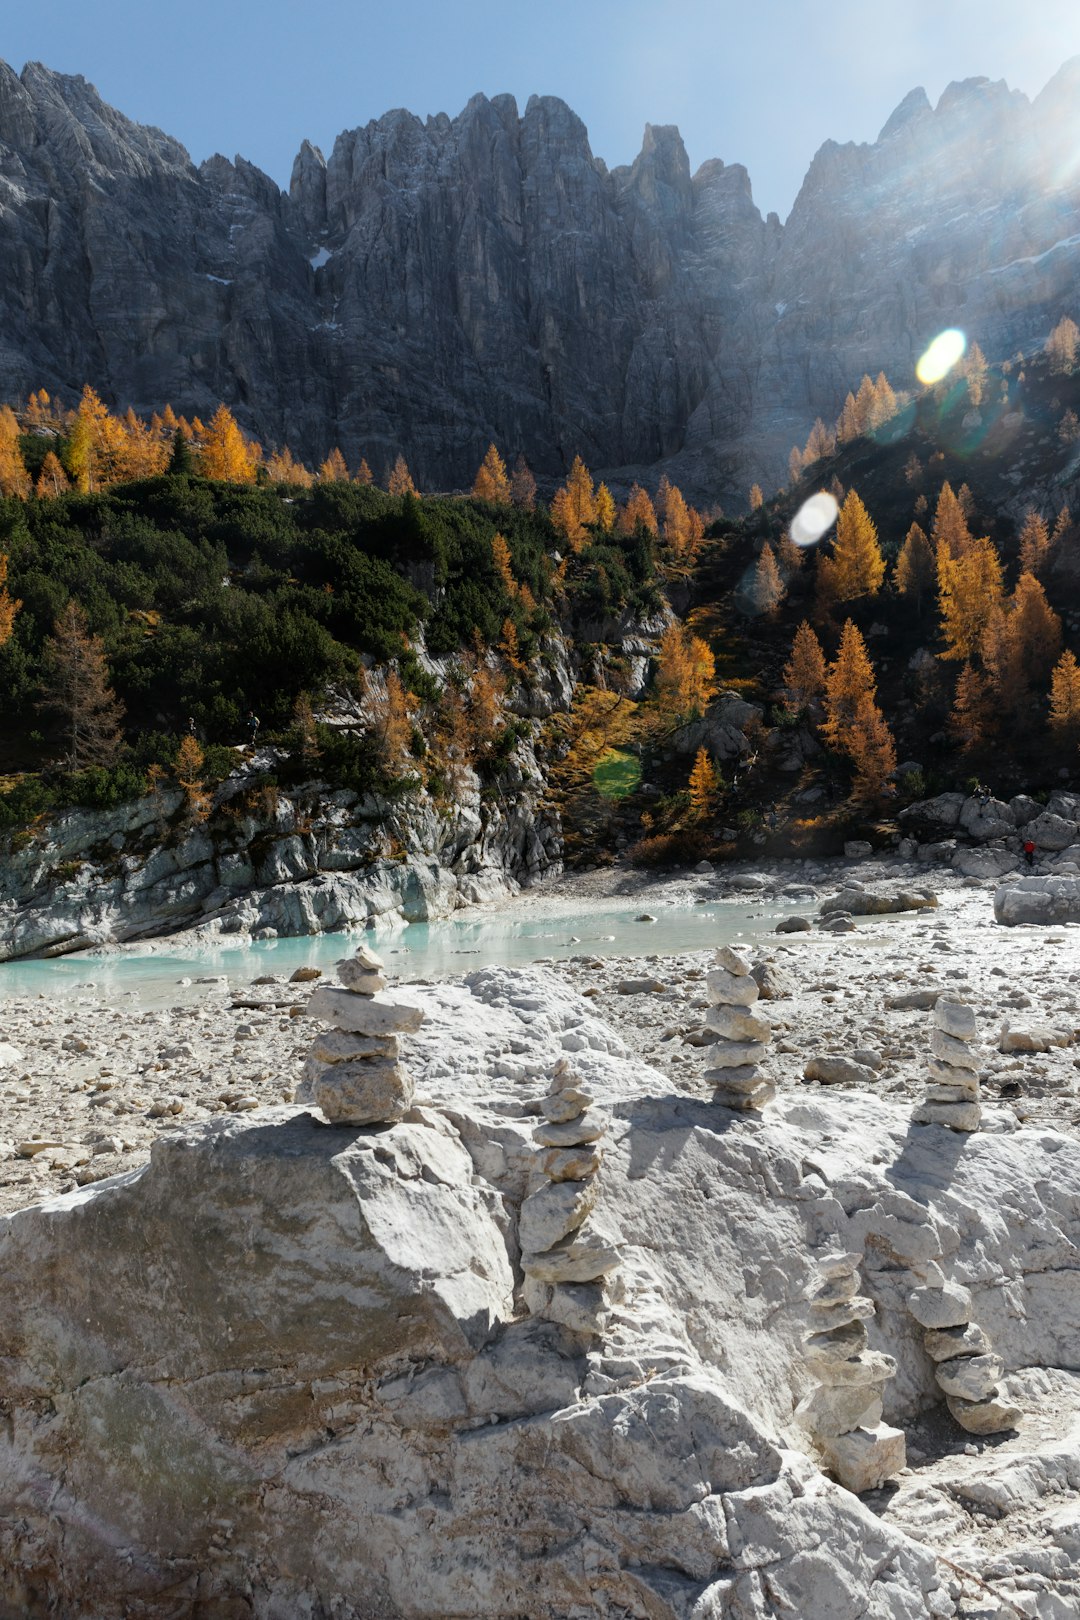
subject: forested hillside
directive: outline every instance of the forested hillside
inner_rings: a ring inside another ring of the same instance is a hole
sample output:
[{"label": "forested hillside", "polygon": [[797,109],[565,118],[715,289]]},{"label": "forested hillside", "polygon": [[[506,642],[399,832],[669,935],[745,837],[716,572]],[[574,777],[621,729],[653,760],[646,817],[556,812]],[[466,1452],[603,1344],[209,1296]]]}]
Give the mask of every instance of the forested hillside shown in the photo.
[{"label": "forested hillside", "polygon": [[[977,346],[938,384],[904,392],[868,375],[831,428],[820,422],[790,457],[790,484],[769,499],[755,487],[746,519],[703,518],[666,479],[617,498],[578,461],[546,507],[525,464],[510,473],[493,445],[468,496],[420,496],[401,457],[384,491],[336,450],[317,472],[245,438],[224,407],[205,425],[162,413],[150,422],[112,416],[89,389],[66,411],[39,392],[18,412],[0,410],[0,594],[3,814],[9,825],[64,802],[107,804],[150,789],[160,773],[199,783],[225,775],[255,738],[277,745],[276,775],[317,771],[327,784],[394,793],[422,787],[452,798],[461,769],[496,775],[526,725],[581,851],[635,846],[658,859],[751,836],[782,848],[882,815],[916,795],[991,775],[999,789],[1047,789],[1074,770],[1080,734],[1080,533],[1070,514],[1080,495],[1079,332],[1066,317],[1043,352],[989,367]],[[716,717],[722,692],[742,704],[738,721]],[[805,503],[828,509],[816,531],[807,530]]]}]

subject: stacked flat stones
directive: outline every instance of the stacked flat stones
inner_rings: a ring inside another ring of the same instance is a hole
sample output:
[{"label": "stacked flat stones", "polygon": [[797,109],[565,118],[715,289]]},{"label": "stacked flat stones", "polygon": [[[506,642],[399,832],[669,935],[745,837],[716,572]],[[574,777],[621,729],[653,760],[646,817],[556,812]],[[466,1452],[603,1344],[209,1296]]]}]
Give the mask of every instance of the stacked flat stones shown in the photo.
[{"label": "stacked flat stones", "polygon": [[603,1118],[592,1107],[594,1098],[564,1058],[553,1069],[551,1088],[540,1105],[545,1120],[532,1134],[542,1151],[538,1164],[543,1183],[523,1200],[518,1224],[525,1281],[524,1297],[531,1314],[547,1318],[580,1333],[594,1333],[605,1308],[604,1279],[619,1263],[619,1248],[591,1216],[597,1195],[596,1177],[602,1157]]},{"label": "stacked flat stones", "polygon": [[760,1075],[759,1065],[767,1053],[767,1044],[771,1037],[771,1025],[755,1010],[760,989],[751,974],[751,962],[743,953],[728,945],[716,951],[716,967],[706,975],[707,994],[712,1005],[706,1021],[706,1028],[719,1038],[709,1047],[710,1065],[704,1077],[715,1086],[715,1101],[735,1110],[761,1109],[775,1094],[775,1084]]},{"label": "stacked flat stones", "polygon": [[1015,1429],[1021,1412],[1001,1397],[998,1385],[1004,1369],[1002,1359],[993,1352],[989,1336],[971,1320],[972,1299],[968,1288],[947,1281],[940,1267],[932,1261],[926,1268],[926,1283],[908,1295],[907,1306],[924,1331],[924,1345],[935,1366],[935,1377],[946,1398],[950,1414],[969,1433],[984,1435]]},{"label": "stacked flat stones", "polygon": [[914,1122],[924,1124],[941,1124],[959,1132],[972,1132],[978,1130],[981,1118],[979,1072],[979,1061],[970,1044],[978,1038],[977,1020],[972,1008],[960,1000],[940,997],[934,1007],[928,1068],[929,1076],[924,1100],[914,1113]]},{"label": "stacked flat stones", "polygon": [[840,1252],[818,1260],[820,1281],[812,1296],[809,1311],[811,1332],[804,1338],[807,1366],[820,1385],[797,1408],[796,1421],[811,1435],[824,1463],[844,1487],[857,1493],[878,1488],[907,1464],[904,1434],[882,1423],[882,1395],[885,1383],[897,1374],[894,1358],[869,1350],[865,1321],[876,1313],[871,1299],[858,1295],[860,1255]]},{"label": "stacked flat stones", "polygon": [[316,1104],[332,1124],[367,1125],[398,1122],[413,1104],[414,1082],[401,1062],[401,1035],[417,1030],[425,1018],[422,1008],[400,1000],[380,997],[387,987],[382,960],[363,944],[354,956],[336,964],[342,988],[320,985],[307,1002],[307,1016],[324,1020],[333,1027],[317,1036],[305,1064],[296,1100]]}]

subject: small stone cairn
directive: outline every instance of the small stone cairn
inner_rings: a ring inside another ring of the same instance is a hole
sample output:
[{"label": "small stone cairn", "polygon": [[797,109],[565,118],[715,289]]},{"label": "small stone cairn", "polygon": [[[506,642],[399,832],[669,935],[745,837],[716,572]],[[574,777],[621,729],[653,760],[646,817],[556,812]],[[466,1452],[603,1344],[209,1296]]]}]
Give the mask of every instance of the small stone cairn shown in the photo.
[{"label": "small stone cairn", "polygon": [[894,1358],[869,1349],[865,1321],[875,1314],[874,1302],[858,1294],[860,1254],[834,1253],[817,1260],[821,1280],[812,1295],[809,1310],[811,1331],[804,1340],[807,1366],[820,1385],[796,1408],[796,1422],[810,1434],[826,1466],[847,1489],[859,1493],[878,1488],[906,1465],[905,1434],[882,1423],[882,1395],[885,1383],[897,1373]]},{"label": "small stone cairn", "polygon": [[307,1003],[307,1015],[324,1020],[334,1027],[317,1035],[306,1062],[295,1100],[317,1105],[331,1124],[366,1125],[398,1122],[412,1105],[415,1083],[401,1062],[401,1035],[416,1031],[424,1020],[424,1011],[416,1005],[392,999],[377,999],[387,986],[382,959],[362,944],[355,955],[336,964],[342,988],[320,984]]},{"label": "small stone cairn", "polygon": [[978,1028],[974,1010],[959,999],[940,997],[934,1007],[928,1063],[929,1076],[924,1099],[913,1115],[915,1123],[944,1125],[957,1132],[973,1132],[978,1130],[981,1119],[979,1069],[978,1059],[970,1044],[978,1038]]},{"label": "small stone cairn", "polygon": [[930,1261],[926,1268],[926,1282],[908,1295],[907,1306],[924,1331],[924,1346],[935,1364],[935,1379],[944,1393],[950,1413],[963,1429],[973,1434],[987,1435],[1015,1428],[1021,1413],[1000,1395],[998,1385],[1004,1369],[1002,1359],[993,1353],[991,1341],[985,1331],[971,1321],[972,1298],[968,1289],[947,1281],[938,1263]]},{"label": "small stone cairn", "polygon": [[523,1200],[519,1220],[519,1233],[525,1277],[524,1300],[531,1314],[549,1319],[582,1334],[595,1334],[606,1306],[605,1279],[620,1262],[618,1243],[591,1217],[597,1194],[596,1178],[602,1156],[603,1118],[592,1109],[594,1098],[564,1058],[553,1069],[551,1089],[540,1105],[545,1121],[533,1131],[534,1139],[543,1151],[539,1161],[544,1183]]},{"label": "small stone cairn", "polygon": [[706,975],[707,992],[712,1006],[706,1022],[706,1028],[719,1037],[708,1050],[711,1062],[704,1075],[715,1087],[715,1100],[724,1106],[740,1111],[762,1108],[775,1094],[775,1085],[759,1074],[759,1064],[766,1055],[772,1027],[755,1009],[760,989],[751,974],[751,962],[742,952],[730,946],[722,946],[716,953],[716,967]]}]

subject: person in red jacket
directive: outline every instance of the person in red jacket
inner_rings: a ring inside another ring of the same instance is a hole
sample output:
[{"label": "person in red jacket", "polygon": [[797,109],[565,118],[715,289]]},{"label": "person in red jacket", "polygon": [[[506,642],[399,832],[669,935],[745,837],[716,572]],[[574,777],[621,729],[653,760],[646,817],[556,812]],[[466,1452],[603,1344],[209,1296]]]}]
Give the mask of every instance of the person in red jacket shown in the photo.
[{"label": "person in red jacket", "polygon": [[1035,842],[1028,838],[1023,845],[1023,852],[1029,868],[1033,867],[1036,848]]}]

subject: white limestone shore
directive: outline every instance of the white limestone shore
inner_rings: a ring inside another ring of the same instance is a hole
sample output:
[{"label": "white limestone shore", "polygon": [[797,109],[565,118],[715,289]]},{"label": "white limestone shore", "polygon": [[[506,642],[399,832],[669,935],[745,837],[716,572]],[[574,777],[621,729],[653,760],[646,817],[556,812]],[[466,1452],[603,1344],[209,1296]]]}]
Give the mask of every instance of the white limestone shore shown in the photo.
[{"label": "white limestone shore", "polygon": [[[987,1130],[1011,1130],[1020,1122],[1045,1123],[1070,1133],[1080,1129],[1080,982],[1080,929],[1062,926],[1005,929],[993,921],[993,886],[936,873],[937,910],[858,918],[852,932],[807,931],[747,941],[753,957],[767,961],[772,984],[763,991],[774,1038],[761,1066],[762,1079],[782,1091],[804,1086],[806,1065],[878,1095],[914,1104],[924,1093],[926,1005],[935,988],[970,1002],[988,1039],[981,1060]],[[312,1033],[304,1010],[313,985],[272,975],[238,993],[221,975],[211,975],[171,1007],[142,1008],[137,997],[116,1002],[88,991],[0,1000],[0,1213],[138,1165],[162,1132],[215,1116],[291,1101]],[[689,1095],[711,1096],[706,972],[712,964],[707,950],[624,959],[585,952],[549,966],[561,982],[585,995],[634,1050]],[[511,904],[533,915],[602,908],[628,893],[650,910],[716,897],[717,879],[704,873],[657,879],[624,868],[569,876]],[[927,876],[891,863],[869,862],[761,866],[762,893],[827,896],[851,877],[883,892]],[[890,998],[922,1004],[889,1007]]]}]

